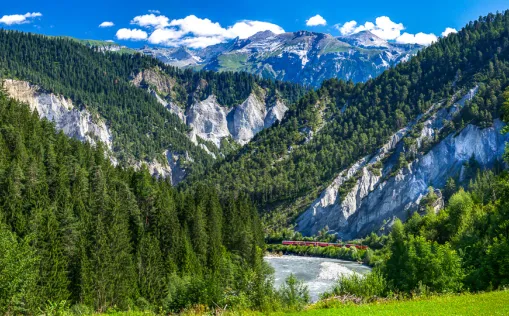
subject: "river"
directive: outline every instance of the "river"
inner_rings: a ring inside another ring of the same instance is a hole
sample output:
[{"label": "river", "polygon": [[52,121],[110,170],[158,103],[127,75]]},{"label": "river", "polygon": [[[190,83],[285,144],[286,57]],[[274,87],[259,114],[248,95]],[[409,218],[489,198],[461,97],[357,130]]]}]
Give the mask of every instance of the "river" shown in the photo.
[{"label": "river", "polygon": [[279,257],[273,256],[268,256],[264,258],[275,270],[275,285],[277,289],[282,285],[287,277],[292,273],[300,280],[301,280],[308,286],[311,298],[313,302],[318,300],[320,294],[331,289],[340,275],[349,275],[356,273],[364,274],[372,270],[368,267],[354,262],[335,259],[283,255]]}]

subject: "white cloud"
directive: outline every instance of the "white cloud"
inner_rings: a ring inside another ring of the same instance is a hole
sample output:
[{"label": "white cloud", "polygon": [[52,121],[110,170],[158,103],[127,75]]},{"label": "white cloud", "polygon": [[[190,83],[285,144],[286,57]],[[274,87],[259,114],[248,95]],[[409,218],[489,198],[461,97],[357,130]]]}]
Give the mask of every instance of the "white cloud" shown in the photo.
[{"label": "white cloud", "polygon": [[272,23],[260,21],[241,21],[243,22],[238,22],[228,28],[225,33],[225,37],[230,38],[234,38],[239,37],[240,39],[244,39],[249,37],[259,32],[266,31],[271,31],[276,34],[280,34],[285,32],[284,29],[277,25]]},{"label": "white cloud", "polygon": [[146,32],[142,30],[138,29],[132,29],[122,28],[117,31],[116,34],[117,39],[122,40],[146,40],[148,36]]},{"label": "white cloud", "polygon": [[441,34],[442,37],[445,37],[452,33],[457,33],[457,30],[454,28],[447,27]]},{"label": "white cloud", "polygon": [[405,32],[402,35],[401,33],[405,28],[402,23],[396,23],[386,16],[376,17],[375,23],[367,21],[363,25],[359,25],[356,21],[352,20],[343,24],[339,24],[335,26],[341,34],[345,36],[358,33],[362,31],[368,31],[381,38],[387,40],[393,40],[399,43],[412,44],[429,45],[437,40],[437,36],[432,33],[427,34],[420,32],[416,34],[412,34]]},{"label": "white cloud", "polygon": [[98,26],[102,28],[110,27],[114,26],[114,23],[109,21],[105,21],[103,22]]},{"label": "white cloud", "polygon": [[336,26],[342,35],[349,35],[361,32],[362,31],[369,31],[381,38],[387,40],[393,40],[400,36],[401,31],[405,29],[402,23],[396,23],[392,21],[389,17],[385,16],[380,16],[382,17],[377,17],[375,23],[369,21],[362,25],[357,26],[357,22],[352,20],[341,25]]},{"label": "white cloud", "polygon": [[176,43],[178,45],[182,45],[187,46],[193,48],[202,48],[213,45],[221,43],[223,41],[221,38],[215,37],[189,37],[181,40]]},{"label": "white cloud", "polygon": [[429,45],[438,40],[437,36],[431,33],[429,34],[424,33],[420,32],[416,34],[410,34],[406,32],[397,38],[396,37],[396,41],[397,43],[408,44],[412,44]]},{"label": "white cloud", "polygon": [[335,26],[342,35],[348,35],[353,34],[357,24],[357,22],[353,20],[340,25],[342,24],[339,24],[335,25]]},{"label": "white cloud", "polygon": [[30,23],[29,18],[41,17],[43,15],[39,12],[33,12],[31,13],[29,12],[23,15],[21,14],[8,15],[5,15],[0,18],[0,24],[12,25],[17,24],[21,24]]},{"label": "white cloud", "polygon": [[158,14],[162,13],[158,10],[148,10],[149,13]]},{"label": "white cloud", "polygon": [[170,42],[174,42],[179,39],[184,35],[183,33],[173,29],[156,29],[150,36],[148,39],[149,42],[153,44],[166,44]]},{"label": "white cloud", "polygon": [[163,28],[169,25],[169,20],[166,16],[160,15],[156,16],[155,14],[145,14],[147,15],[137,16],[132,19],[131,24],[135,24],[144,27]]},{"label": "white cloud", "polygon": [[191,33],[197,36],[212,36],[223,35],[225,31],[220,25],[219,23],[215,23],[208,19],[207,18],[203,19],[199,18],[194,15],[190,15],[182,19],[176,19],[171,21],[169,25],[175,27],[179,27],[179,29],[185,33]]},{"label": "white cloud", "polygon": [[317,14],[318,15],[316,15],[312,17],[307,20],[306,21],[306,25],[309,26],[313,26],[326,25],[326,20],[321,16]]},{"label": "white cloud", "polygon": [[[145,16],[135,17],[132,22],[141,26],[148,27],[156,27],[147,40],[152,44],[170,46],[176,46],[183,45],[195,48],[200,48],[220,43],[237,37],[243,39],[247,38],[259,32],[269,30],[276,34],[283,33],[284,29],[277,25],[269,22],[247,20],[238,22],[228,28],[224,28],[218,23],[206,18],[199,18],[194,15],[190,15],[184,18],[171,20],[170,22],[161,18],[162,16],[157,17],[161,23],[157,23],[154,15],[147,15]],[[160,26],[167,24],[164,28]]]},{"label": "white cloud", "polygon": [[369,31],[381,38],[387,40],[393,40],[400,36],[401,31],[405,29],[402,23],[396,23],[392,21],[389,17],[386,16],[376,17],[375,23],[369,21],[362,25],[358,25],[356,21],[351,21],[347,22],[342,25],[337,25],[336,27],[342,35],[349,35],[361,32],[362,31]]}]

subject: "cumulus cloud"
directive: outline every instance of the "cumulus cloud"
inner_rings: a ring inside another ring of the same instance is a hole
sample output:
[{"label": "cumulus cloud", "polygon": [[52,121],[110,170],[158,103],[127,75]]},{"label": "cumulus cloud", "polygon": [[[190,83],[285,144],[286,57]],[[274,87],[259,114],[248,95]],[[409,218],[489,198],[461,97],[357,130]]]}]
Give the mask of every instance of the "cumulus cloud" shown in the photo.
[{"label": "cumulus cloud", "polygon": [[406,32],[400,36],[396,38],[396,42],[398,43],[407,44],[412,44],[429,45],[438,40],[437,36],[431,33],[429,34],[424,33],[420,32],[416,34],[410,34]]},{"label": "cumulus cloud", "polygon": [[361,25],[360,25],[354,20],[341,24],[336,25],[336,27],[342,35],[346,36],[358,33],[362,31],[369,31],[382,39],[394,41],[398,43],[412,44],[429,45],[437,40],[437,36],[432,33],[427,34],[420,32],[416,34],[412,34],[405,32],[402,35],[401,32],[406,29],[402,23],[396,23],[386,16],[376,17],[375,23],[368,21]]},{"label": "cumulus cloud", "polygon": [[389,17],[386,16],[376,17],[375,23],[369,21],[362,25],[358,25],[356,21],[351,21],[347,22],[342,25],[338,25],[336,26],[342,35],[349,35],[361,32],[362,31],[369,31],[379,37],[386,40],[393,40],[400,36],[402,30],[404,30],[404,27],[402,23],[396,23],[392,21]]},{"label": "cumulus cloud", "polygon": [[259,32],[269,30],[276,34],[283,33],[284,29],[277,25],[269,22],[247,20],[238,22],[233,25],[226,28],[222,27],[218,22],[214,22],[206,18],[200,18],[194,15],[190,15],[184,18],[170,20],[162,15],[146,14],[148,15],[134,17],[131,23],[154,31],[148,37],[148,42],[155,45],[176,46],[184,45],[194,48],[200,48],[220,43],[235,38],[245,39]]},{"label": "cumulus cloud", "polygon": [[442,38],[443,37],[449,36],[448,35],[453,33],[457,33],[457,30],[454,28],[447,27],[441,34]]},{"label": "cumulus cloud", "polygon": [[203,19],[199,18],[194,15],[190,15],[182,19],[176,19],[171,21],[169,25],[172,26],[177,27],[185,33],[192,33],[198,36],[210,36],[223,35],[225,30],[221,27],[219,23],[215,22],[215,23],[208,19],[207,18]]},{"label": "cumulus cloud", "polygon": [[307,20],[306,21],[306,25],[309,26],[313,26],[326,25],[326,20],[321,16],[317,14],[318,15],[316,15],[312,17]]},{"label": "cumulus cloud", "polygon": [[145,31],[138,29],[132,29],[122,28],[117,31],[116,34],[117,39],[122,40],[136,40],[134,41],[141,40],[146,40],[148,36],[148,35]]},{"label": "cumulus cloud", "polygon": [[189,37],[177,42],[176,45],[182,45],[187,46],[193,48],[201,48],[221,43],[223,40],[217,37]]},{"label": "cumulus cloud", "polygon": [[341,25],[342,24],[339,24],[335,26],[342,35],[347,35],[354,34],[354,32],[356,28],[357,22],[352,20]]},{"label": "cumulus cloud", "polygon": [[183,33],[173,29],[157,29],[149,36],[148,40],[150,43],[158,45],[159,44],[166,44],[172,42],[174,42],[181,38],[184,34]]},{"label": "cumulus cloud", "polygon": [[238,22],[228,28],[225,33],[225,37],[230,38],[234,38],[239,37],[240,39],[244,39],[249,37],[259,32],[266,31],[270,31],[276,34],[284,33],[284,29],[277,25],[272,23],[260,21],[249,21],[247,20],[245,21]]},{"label": "cumulus cloud", "polygon": [[103,22],[98,26],[102,28],[110,27],[114,26],[114,23],[109,21],[105,21]]},{"label": "cumulus cloud", "polygon": [[12,25],[17,24],[21,24],[30,23],[30,19],[33,18],[37,17],[41,17],[43,15],[39,12],[31,12],[33,13],[27,12],[29,13],[23,14],[5,15],[0,18],[0,24]]},{"label": "cumulus cloud", "polygon": [[169,20],[166,16],[160,15],[156,15],[152,13],[148,14],[134,17],[130,24],[133,24],[138,25],[142,27],[159,28],[163,28],[169,25]]}]

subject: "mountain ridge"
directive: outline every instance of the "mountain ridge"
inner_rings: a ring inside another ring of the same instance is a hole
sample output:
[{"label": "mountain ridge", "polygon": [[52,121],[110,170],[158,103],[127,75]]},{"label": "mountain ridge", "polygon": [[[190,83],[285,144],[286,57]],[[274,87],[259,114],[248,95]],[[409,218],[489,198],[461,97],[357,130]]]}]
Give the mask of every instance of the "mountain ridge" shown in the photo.
[{"label": "mountain ridge", "polygon": [[[154,57],[168,64],[181,67],[219,71],[244,71],[256,74],[266,78],[288,81],[318,87],[323,80],[335,78],[361,82],[375,77],[388,68],[411,57],[422,47],[418,45],[410,45],[391,43],[380,39],[368,31],[363,32],[346,37],[335,37],[326,33],[300,31],[275,34],[269,31],[262,31],[246,39],[237,38],[227,42],[195,50],[191,50],[184,47],[170,48],[151,48],[147,46],[138,51]],[[186,58],[176,58],[175,52],[186,51]],[[370,38],[373,43],[367,43]]]}]

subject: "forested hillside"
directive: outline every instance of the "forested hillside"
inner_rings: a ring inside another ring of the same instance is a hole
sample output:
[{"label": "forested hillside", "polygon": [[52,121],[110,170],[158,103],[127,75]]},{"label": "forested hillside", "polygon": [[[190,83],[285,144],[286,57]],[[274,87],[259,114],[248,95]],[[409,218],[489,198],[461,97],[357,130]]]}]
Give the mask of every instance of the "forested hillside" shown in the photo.
[{"label": "forested hillside", "polygon": [[136,308],[170,311],[177,311],[186,306],[201,304],[208,306],[237,304],[240,297],[245,297],[244,305],[261,306],[268,292],[265,286],[267,272],[262,264],[263,237],[256,209],[243,197],[233,197],[220,200],[214,188],[201,187],[186,192],[174,190],[168,180],[152,178],[146,169],[138,171],[113,167],[100,146],[95,148],[56,131],[52,123],[42,120],[25,105],[6,97],[5,92],[0,91],[0,314],[39,314],[52,304],[75,305],[75,312],[106,311],[109,307],[124,310]]},{"label": "forested hillside", "polygon": [[[378,236],[373,233],[363,241],[374,249],[381,249],[374,252],[370,250],[366,257],[376,267],[367,278],[341,279],[334,290],[326,296],[348,294],[368,300],[378,297],[387,297],[397,293],[450,293],[468,291],[488,291],[507,288],[509,284],[509,202],[509,175],[507,170],[495,172],[489,170],[479,171],[466,189],[459,187],[451,180],[444,191],[447,206],[437,212],[432,205],[437,196],[429,195],[423,203],[424,212],[416,213],[404,224],[397,219],[389,236]],[[506,100],[502,107],[505,121],[509,121],[509,87],[503,95]],[[505,153],[505,163],[509,163],[509,146]],[[509,131],[507,127],[504,132]]]},{"label": "forested hillside", "polygon": [[[360,158],[373,153],[386,143],[395,132],[404,127],[431,108],[448,107],[455,98],[464,94],[477,84],[480,88],[473,100],[467,103],[448,125],[440,137],[459,131],[467,124],[476,124],[482,127],[491,126],[494,118],[499,117],[502,91],[508,84],[509,66],[509,11],[498,14],[492,14],[470,23],[458,33],[446,37],[418,53],[416,57],[385,72],[375,79],[364,83],[355,84],[334,80],[326,81],[318,91],[312,91],[298,101],[294,109],[290,110],[283,123],[263,131],[251,142],[207,174],[207,180],[222,192],[247,192],[265,211],[276,210],[269,214],[273,226],[287,225],[287,220],[302,211],[335,176]],[[402,157],[401,166],[410,158]]]},{"label": "forested hillside", "polygon": [[0,78],[24,80],[57,94],[71,98],[75,104],[101,116],[105,119],[113,135],[113,151],[120,162],[127,164],[132,161],[149,161],[165,159],[161,154],[168,149],[172,152],[183,154],[187,152],[193,162],[194,169],[202,170],[214,160],[203,149],[196,145],[188,138],[189,128],[175,115],[159,103],[150,93],[135,86],[130,82],[142,71],[148,69],[157,69],[166,75],[171,85],[166,88],[171,91],[171,101],[183,108],[214,94],[221,105],[228,107],[242,103],[250,94],[255,87],[262,87],[269,94],[280,97],[291,104],[305,91],[300,86],[260,79],[255,76],[243,73],[224,73],[184,71],[174,67],[167,66],[153,58],[135,54],[120,54],[96,51],[68,38],[52,38],[44,36],[11,31],[0,31]]}]

